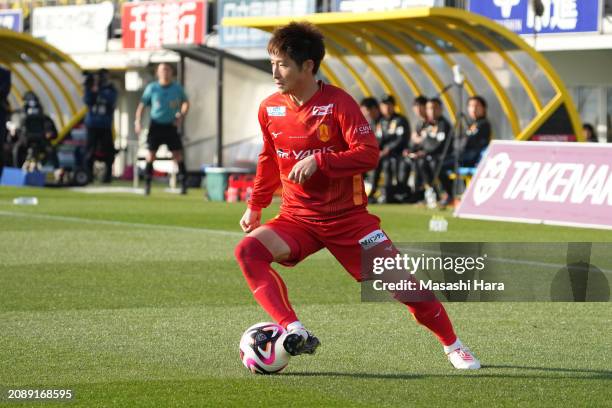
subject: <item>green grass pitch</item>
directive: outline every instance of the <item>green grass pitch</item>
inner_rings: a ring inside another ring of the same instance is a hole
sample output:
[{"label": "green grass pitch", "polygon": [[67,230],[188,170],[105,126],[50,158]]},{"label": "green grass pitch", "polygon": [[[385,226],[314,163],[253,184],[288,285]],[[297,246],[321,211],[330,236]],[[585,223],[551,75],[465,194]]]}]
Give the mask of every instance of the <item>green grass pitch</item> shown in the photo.
[{"label": "green grass pitch", "polygon": [[[277,268],[286,281],[291,299],[302,321],[318,335],[323,344],[316,355],[293,358],[283,375],[253,376],[242,365],[237,354],[241,332],[254,322],[270,320],[253,300],[233,257],[233,248],[242,235],[237,225],[245,205],[205,202],[197,189],[184,198],[154,190],[151,198],[125,194],[87,194],[62,190],[0,188],[0,388],[70,388],[76,397],[71,403],[0,403],[12,406],[123,407],[222,406],[281,407],[452,406],[612,406],[612,316],[610,303],[492,303],[446,304],[459,334],[486,366],[478,372],[458,372],[451,368],[433,336],[414,322],[403,306],[390,303],[361,303],[359,288],[326,251],[321,251],[293,269]],[[612,241],[612,233],[605,231],[455,219],[449,216],[449,231],[443,235],[426,231],[432,211],[408,206],[377,206],[370,209],[382,218],[385,230],[395,241]],[[41,204],[31,207],[12,205],[12,198],[21,195],[37,195]],[[272,206],[263,217],[273,217],[278,206]]]}]

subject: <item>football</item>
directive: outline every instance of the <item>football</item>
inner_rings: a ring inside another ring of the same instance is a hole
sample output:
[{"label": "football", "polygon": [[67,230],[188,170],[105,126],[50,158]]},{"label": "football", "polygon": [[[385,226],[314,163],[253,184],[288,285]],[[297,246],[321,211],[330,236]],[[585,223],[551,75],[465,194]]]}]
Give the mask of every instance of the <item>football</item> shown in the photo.
[{"label": "football", "polygon": [[267,322],[263,322],[252,325],[245,331],[241,338],[240,345],[240,357],[245,367],[255,374],[271,374],[280,372],[287,366],[290,356],[283,347],[283,342],[287,333],[282,326],[275,323]]}]

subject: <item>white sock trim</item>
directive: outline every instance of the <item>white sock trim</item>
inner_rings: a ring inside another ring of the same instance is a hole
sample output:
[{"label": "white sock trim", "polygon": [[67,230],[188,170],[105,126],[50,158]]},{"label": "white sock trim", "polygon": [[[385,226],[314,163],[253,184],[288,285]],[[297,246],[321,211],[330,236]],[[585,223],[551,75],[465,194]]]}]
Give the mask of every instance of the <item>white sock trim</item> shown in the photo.
[{"label": "white sock trim", "polygon": [[461,347],[462,345],[462,344],[458,337],[457,340],[452,344],[448,346],[442,346],[444,347],[444,351],[447,355],[448,354],[457,349]]},{"label": "white sock trim", "polygon": [[292,331],[299,329],[305,329],[304,325],[298,320],[295,321],[287,325],[287,331],[291,332]]}]

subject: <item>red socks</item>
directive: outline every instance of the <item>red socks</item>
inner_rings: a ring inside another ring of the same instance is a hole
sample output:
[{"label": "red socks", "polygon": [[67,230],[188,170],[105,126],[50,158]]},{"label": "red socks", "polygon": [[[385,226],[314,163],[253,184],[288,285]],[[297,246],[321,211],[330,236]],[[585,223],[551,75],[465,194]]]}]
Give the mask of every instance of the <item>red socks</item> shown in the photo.
[{"label": "red socks", "polygon": [[267,313],[277,322],[284,327],[298,319],[289,301],[287,293],[287,289],[282,279],[277,272],[272,269],[270,265],[273,260],[273,256],[265,246],[258,240],[252,237],[245,237],[238,245],[235,250],[235,255],[250,288],[256,300]]},{"label": "red socks", "polygon": [[436,301],[418,302],[409,302],[405,303],[417,322],[423,325],[433,332],[442,344],[444,346],[448,346],[452,344],[456,341],[457,337],[453,329],[452,325],[443,305],[439,301],[435,300]]}]

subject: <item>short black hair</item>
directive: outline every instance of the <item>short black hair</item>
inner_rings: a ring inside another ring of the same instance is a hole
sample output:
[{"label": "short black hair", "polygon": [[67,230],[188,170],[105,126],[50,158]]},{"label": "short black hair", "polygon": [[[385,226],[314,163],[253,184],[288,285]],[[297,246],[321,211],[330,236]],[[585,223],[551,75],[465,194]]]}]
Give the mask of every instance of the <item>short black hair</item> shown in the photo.
[{"label": "short black hair", "polygon": [[440,98],[436,97],[432,97],[434,98],[431,98],[427,101],[435,104],[439,104],[437,105],[442,106],[442,102]]},{"label": "short black hair", "polygon": [[478,95],[475,95],[468,98],[468,102],[473,100],[478,101],[486,110],[488,107],[488,105],[486,101],[482,96]]},{"label": "short black hair", "polygon": [[376,108],[378,108],[378,104],[379,106],[377,99],[373,97],[366,97],[362,99],[360,103],[360,106],[365,107],[369,109]]},{"label": "short black hair", "polygon": [[393,96],[393,95],[388,94],[384,94],[381,98],[381,103],[387,104],[391,104],[395,105],[396,102],[394,97]]},{"label": "short black hair", "polygon": [[316,74],[325,55],[325,48],[323,35],[317,27],[311,23],[307,22],[298,22],[294,21],[286,25],[275,29],[267,45],[267,50],[270,55],[279,54],[285,54],[301,68],[306,60],[311,60],[314,62],[312,73]]},{"label": "short black hair", "polygon": [[583,130],[587,130],[591,132],[591,134],[595,135],[595,131],[594,126],[589,123],[584,123],[583,126]]},{"label": "short black hair", "polygon": [[416,96],[413,101],[413,106],[421,105],[425,105],[426,104],[428,100],[425,96],[422,95]]}]

